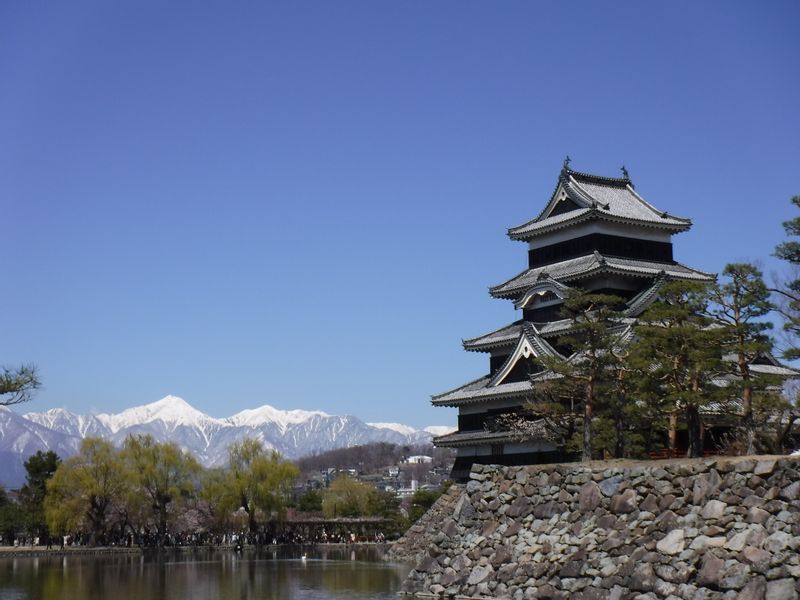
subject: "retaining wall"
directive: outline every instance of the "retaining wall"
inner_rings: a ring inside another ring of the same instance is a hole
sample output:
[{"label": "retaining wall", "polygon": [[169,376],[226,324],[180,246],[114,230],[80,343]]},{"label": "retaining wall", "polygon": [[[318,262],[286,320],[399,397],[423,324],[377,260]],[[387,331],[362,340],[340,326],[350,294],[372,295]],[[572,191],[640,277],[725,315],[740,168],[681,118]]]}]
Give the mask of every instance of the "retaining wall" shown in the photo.
[{"label": "retaining wall", "polygon": [[780,600],[797,598],[800,591],[800,458],[768,456],[719,459],[571,464],[510,467],[475,465],[463,492],[421,525],[427,547],[402,588],[406,594],[478,598],[581,598],[759,599]]}]

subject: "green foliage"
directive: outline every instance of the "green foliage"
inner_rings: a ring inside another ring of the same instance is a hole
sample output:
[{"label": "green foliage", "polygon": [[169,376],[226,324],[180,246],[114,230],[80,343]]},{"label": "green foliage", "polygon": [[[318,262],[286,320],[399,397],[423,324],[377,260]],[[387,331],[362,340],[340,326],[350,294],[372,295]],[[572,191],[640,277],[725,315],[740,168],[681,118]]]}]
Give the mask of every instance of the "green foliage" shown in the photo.
[{"label": "green foliage", "polygon": [[25,519],[25,515],[21,506],[9,499],[5,489],[0,486],[0,536],[2,536],[2,544],[8,545],[12,544],[15,537],[21,532]]},{"label": "green foliage", "polygon": [[268,519],[282,516],[284,512],[290,486],[299,473],[298,469],[292,464],[286,461],[275,451],[266,452],[259,441],[252,439],[245,439],[229,446],[228,470],[219,472],[206,481],[208,487],[206,497],[217,503],[220,512],[231,514],[242,508],[247,515],[250,531],[256,531],[258,527],[258,518],[260,514]]},{"label": "green foliage", "polygon": [[228,480],[226,469],[222,468],[205,469],[201,474],[199,497],[203,502],[207,513],[207,517],[214,529],[222,529],[229,521],[232,513],[239,507],[231,508],[231,502],[226,499]]},{"label": "green foliage", "polygon": [[717,409],[724,406],[727,393],[724,388],[714,384],[713,379],[727,370],[722,361],[721,348],[725,332],[723,328],[713,327],[707,309],[709,298],[709,285],[695,282],[673,281],[664,285],[660,292],[660,300],[647,309],[635,326],[635,339],[629,348],[628,362],[635,371],[637,394],[654,411],[663,414],[684,414],[689,437],[688,456],[693,457],[702,456],[700,410],[715,404]]},{"label": "green foliage", "polygon": [[34,393],[41,385],[37,369],[34,365],[23,365],[16,368],[4,367],[0,368],[0,404],[5,406],[17,404],[29,401],[32,397]]},{"label": "green foliage", "polygon": [[[780,243],[775,250],[775,256],[788,262],[792,268],[789,278],[775,291],[779,299],[779,309],[784,321],[783,329],[789,334],[792,343],[784,352],[785,357],[792,360],[800,357],[800,305],[800,241],[790,240]],[[800,216],[782,223],[787,236],[794,237],[800,236]],[[800,209],[800,196],[794,196],[790,202]]]},{"label": "green foliage", "polygon": [[750,263],[727,264],[722,274],[728,280],[711,287],[712,304],[709,313],[716,325],[723,328],[722,351],[730,368],[730,373],[735,376],[729,388],[731,395],[741,396],[742,406],[742,424],[746,440],[743,452],[750,455],[755,452],[755,425],[753,417],[753,397],[755,393],[764,392],[771,386],[781,384],[773,377],[760,376],[751,370],[750,363],[772,351],[772,342],[767,333],[772,327],[772,323],[761,320],[774,309],[770,299],[770,292],[763,280],[762,272]]},{"label": "green foliage", "polygon": [[434,491],[422,490],[417,490],[412,497],[409,509],[409,521],[412,523],[416,522],[422,515],[424,515],[442,494],[441,490]]},{"label": "green foliage", "polygon": [[399,517],[399,500],[393,493],[375,489],[375,494],[371,496],[367,508],[367,515],[372,516],[379,516],[387,518]]},{"label": "green foliage", "polygon": [[29,529],[42,535],[46,535],[46,521],[44,513],[44,501],[46,493],[46,484],[53,476],[61,461],[55,452],[51,451],[44,452],[39,451],[27,459],[24,464],[26,471],[26,482],[20,490],[20,500],[25,513],[25,520]]},{"label": "green foliage", "polygon": [[322,501],[323,497],[321,492],[319,490],[309,489],[304,492],[299,498],[297,504],[297,509],[306,512],[322,512]]},{"label": "green foliage", "polygon": [[559,338],[558,345],[571,349],[572,355],[565,359],[558,357],[545,360],[545,366],[562,377],[548,385],[563,388],[560,393],[566,392],[582,405],[582,434],[579,445],[583,460],[591,460],[593,456],[593,426],[598,399],[603,391],[608,399],[605,404],[608,410],[612,405],[611,398],[616,390],[613,383],[620,363],[619,353],[621,338],[625,328],[620,325],[621,314],[618,309],[623,299],[612,295],[591,293],[576,288],[565,299],[561,315],[570,320],[570,328],[568,333]]},{"label": "green foliage", "polygon": [[353,517],[373,515],[380,504],[377,497],[377,490],[372,486],[354,479],[346,475],[339,475],[323,493],[322,509],[325,516],[330,518],[341,517]]},{"label": "green foliage", "polygon": [[112,510],[120,506],[129,493],[130,481],[118,452],[109,442],[96,438],[86,438],[82,441],[78,454],[62,462],[46,485],[47,490],[44,505],[46,519],[51,531],[55,533],[62,533],[80,529],[88,530],[93,543],[109,529]]},{"label": "green foliage", "polygon": [[155,526],[158,533],[163,535],[167,531],[170,509],[185,502],[196,495],[200,466],[192,456],[185,453],[174,443],[157,443],[150,434],[145,436],[129,436],[126,440],[121,454],[131,482],[129,506],[141,499],[144,512]]},{"label": "green foliage", "polygon": [[797,397],[800,383],[795,380],[784,386],[783,394],[776,391],[769,391],[755,394],[753,404],[753,418],[755,425],[755,448],[758,453],[782,454],[800,447],[800,440],[796,433],[795,425],[800,419],[800,414],[797,410]]}]

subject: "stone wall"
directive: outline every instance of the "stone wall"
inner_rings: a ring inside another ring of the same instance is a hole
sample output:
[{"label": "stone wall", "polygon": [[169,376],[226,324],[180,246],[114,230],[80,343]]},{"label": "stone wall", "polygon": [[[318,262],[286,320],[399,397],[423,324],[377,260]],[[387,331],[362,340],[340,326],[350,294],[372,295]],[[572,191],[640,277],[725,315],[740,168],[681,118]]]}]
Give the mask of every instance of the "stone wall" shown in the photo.
[{"label": "stone wall", "polygon": [[471,477],[448,517],[428,520],[435,532],[427,531],[431,543],[404,585],[404,593],[479,598],[580,598],[759,599],[779,600],[797,598],[800,590],[800,459],[785,457],[748,457],[727,459],[546,465],[523,467],[473,466]]},{"label": "stone wall", "polygon": [[400,539],[393,543],[386,555],[386,559],[395,562],[410,564],[416,564],[425,556],[435,537],[441,529],[441,524],[447,519],[452,517],[455,505],[464,492],[464,485],[454,484],[439,497],[431,507]]}]

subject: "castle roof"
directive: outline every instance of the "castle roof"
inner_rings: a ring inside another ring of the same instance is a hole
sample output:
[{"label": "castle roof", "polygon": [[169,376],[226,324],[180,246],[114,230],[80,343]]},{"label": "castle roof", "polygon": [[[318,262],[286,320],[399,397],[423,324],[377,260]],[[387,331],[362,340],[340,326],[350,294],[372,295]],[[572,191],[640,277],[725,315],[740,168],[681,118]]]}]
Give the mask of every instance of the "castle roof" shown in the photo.
[{"label": "castle roof", "polygon": [[549,232],[591,220],[602,220],[667,230],[676,233],[687,230],[691,227],[691,219],[674,216],[653,206],[637,193],[629,177],[617,178],[599,176],[572,170],[565,165],[560,174],[556,188],[544,210],[535,218],[523,224],[509,229],[508,234],[512,239],[527,241]]},{"label": "castle roof", "polygon": [[505,362],[494,375],[489,375],[468,383],[450,391],[432,397],[432,404],[443,406],[459,406],[492,398],[502,398],[524,396],[532,390],[531,380],[509,382],[505,381],[518,361],[532,357],[549,357],[558,355],[557,351],[541,336],[535,326],[527,321],[512,325],[517,328],[515,349],[508,357]]},{"label": "castle roof", "polygon": [[[518,320],[485,334],[461,341],[465,351],[488,352],[498,348],[513,347],[518,340],[525,321]],[[640,292],[626,303],[623,322],[630,323],[657,299],[659,290],[667,280],[666,276],[660,275],[654,280],[653,284]],[[568,319],[559,319],[543,323],[535,323],[536,330],[539,335],[547,339],[566,333],[571,328],[572,322]]]},{"label": "castle roof", "polygon": [[482,402],[489,399],[523,397],[531,393],[532,389],[531,380],[505,383],[489,387],[492,377],[488,375],[462,386],[441,394],[432,397],[432,404],[436,406],[448,406],[453,407]]},{"label": "castle roof", "polygon": [[665,262],[607,256],[596,251],[591,254],[546,265],[526,269],[506,282],[490,288],[490,294],[496,298],[517,299],[543,277],[547,276],[562,283],[582,279],[599,274],[615,274],[632,277],[653,278],[662,274],[669,278],[684,280],[712,281],[715,275],[696,270],[676,262]]},{"label": "castle roof", "polygon": [[464,349],[470,351],[480,351],[484,352],[497,348],[514,345],[519,338],[523,321],[519,320],[498,329],[489,333],[462,341]]},{"label": "castle roof", "polygon": [[[480,444],[506,443],[516,441],[516,437],[512,432],[506,431],[495,431],[477,430],[475,431],[458,431],[442,436],[434,438],[434,444],[438,447],[451,447],[472,446]],[[547,439],[543,428],[542,429],[541,439]]]}]

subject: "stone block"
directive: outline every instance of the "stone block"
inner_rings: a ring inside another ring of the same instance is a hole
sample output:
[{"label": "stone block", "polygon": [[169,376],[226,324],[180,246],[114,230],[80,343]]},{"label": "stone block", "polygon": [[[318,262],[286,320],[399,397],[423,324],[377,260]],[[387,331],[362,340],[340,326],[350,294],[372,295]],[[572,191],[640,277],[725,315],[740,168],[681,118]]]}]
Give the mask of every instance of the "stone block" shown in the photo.
[{"label": "stone block", "polygon": [[705,519],[720,519],[723,515],[727,506],[725,503],[718,500],[712,499],[705,503],[701,512],[701,516]]},{"label": "stone block", "polygon": [[781,489],[781,496],[791,501],[800,498],[800,481],[795,481],[787,486]]},{"label": "stone block", "polygon": [[611,512],[618,514],[623,513],[629,513],[637,509],[636,499],[637,495],[635,490],[631,489],[628,489],[620,494],[612,496],[610,506]]},{"label": "stone block", "polygon": [[719,587],[726,590],[738,590],[744,587],[750,579],[750,570],[748,566],[733,560],[725,562],[720,578]]},{"label": "stone block", "polygon": [[724,565],[724,561],[711,553],[706,553],[702,560],[701,567],[696,576],[696,583],[704,588],[709,586],[717,587],[721,578]]},{"label": "stone block", "polygon": [[468,585],[476,585],[483,582],[494,572],[493,568],[489,565],[484,566],[478,565],[472,569],[466,583]]},{"label": "stone block", "polygon": [[742,555],[745,560],[751,564],[767,564],[771,557],[770,553],[754,546],[746,546],[742,551]]},{"label": "stone block", "polygon": [[683,551],[685,547],[685,531],[682,529],[676,529],[669,532],[664,538],[657,542],[656,548],[660,553],[670,555],[676,555]]},{"label": "stone block", "polygon": [[765,600],[798,600],[798,595],[795,586],[794,580],[788,578],[768,582],[765,596]]},{"label": "stone block", "polygon": [[692,500],[694,505],[703,505],[709,497],[717,492],[723,480],[716,469],[712,469],[707,473],[696,476],[693,488],[693,496]]},{"label": "stone block", "polygon": [[591,481],[586,483],[581,487],[579,495],[579,509],[584,512],[591,512],[600,505],[602,498],[602,492],[600,486],[593,481]]},{"label": "stone block", "polygon": [[748,509],[745,520],[749,523],[753,523],[764,524],[770,516],[770,513],[756,506],[753,506]]},{"label": "stone block", "polygon": [[767,587],[765,579],[762,577],[758,577],[754,579],[751,579],[739,593],[738,600],[765,600],[766,591]]}]

